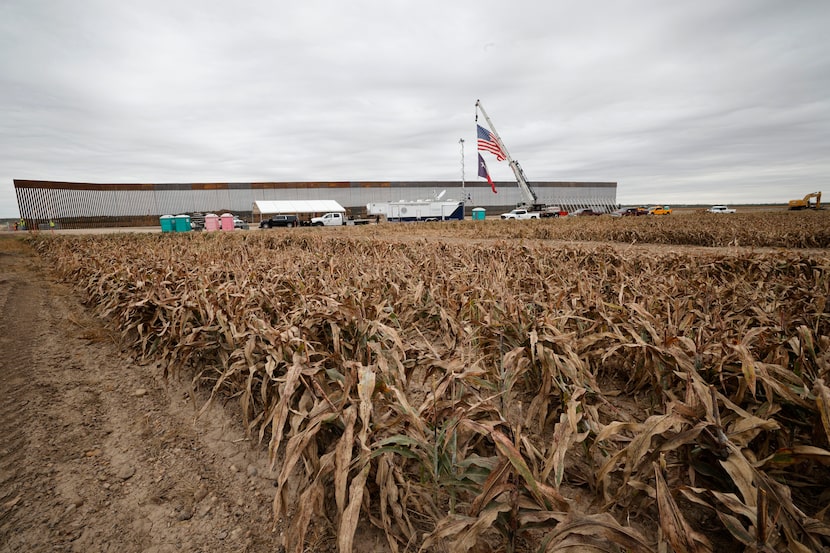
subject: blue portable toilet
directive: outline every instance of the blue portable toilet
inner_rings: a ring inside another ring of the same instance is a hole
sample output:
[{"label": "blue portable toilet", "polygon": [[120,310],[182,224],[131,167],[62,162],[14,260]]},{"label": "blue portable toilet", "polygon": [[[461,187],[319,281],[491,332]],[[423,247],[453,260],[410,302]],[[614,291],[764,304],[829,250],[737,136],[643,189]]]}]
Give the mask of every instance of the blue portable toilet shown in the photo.
[{"label": "blue portable toilet", "polygon": [[472,209],[472,220],[485,220],[486,212],[487,211],[483,208],[480,207]]},{"label": "blue portable toilet", "polygon": [[164,215],[159,218],[160,222],[161,232],[164,233],[174,232],[174,217],[170,215]]},{"label": "blue portable toilet", "polygon": [[174,224],[175,232],[187,232],[191,231],[190,220],[190,215],[178,215],[174,217]]}]

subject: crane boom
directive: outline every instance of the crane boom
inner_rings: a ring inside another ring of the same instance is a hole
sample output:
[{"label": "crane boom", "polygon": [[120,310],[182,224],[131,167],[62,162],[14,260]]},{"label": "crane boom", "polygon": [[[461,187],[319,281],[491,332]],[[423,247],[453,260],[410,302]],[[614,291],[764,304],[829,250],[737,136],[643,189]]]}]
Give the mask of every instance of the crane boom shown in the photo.
[{"label": "crane boom", "polygon": [[525,206],[529,208],[537,206],[538,202],[537,196],[527,181],[521,167],[517,161],[511,158],[504,144],[479,100],[476,103],[476,108],[481,111],[496,141],[503,152],[516,178],[525,203]]}]

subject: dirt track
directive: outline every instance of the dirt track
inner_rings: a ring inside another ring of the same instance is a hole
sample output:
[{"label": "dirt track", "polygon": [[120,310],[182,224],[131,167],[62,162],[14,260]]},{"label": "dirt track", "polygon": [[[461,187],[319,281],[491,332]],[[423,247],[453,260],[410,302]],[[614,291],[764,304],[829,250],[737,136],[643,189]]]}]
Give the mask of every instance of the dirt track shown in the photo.
[{"label": "dirt track", "polygon": [[158,365],[141,365],[119,350],[109,331],[87,313],[66,285],[55,282],[37,258],[17,240],[0,238],[0,382],[4,383],[0,400],[0,552],[80,551],[157,552],[187,551],[228,552],[282,551],[281,529],[272,531],[271,509],[274,487],[265,457],[258,448],[248,447],[239,426],[220,406],[195,421],[195,400],[184,383],[165,383]]}]

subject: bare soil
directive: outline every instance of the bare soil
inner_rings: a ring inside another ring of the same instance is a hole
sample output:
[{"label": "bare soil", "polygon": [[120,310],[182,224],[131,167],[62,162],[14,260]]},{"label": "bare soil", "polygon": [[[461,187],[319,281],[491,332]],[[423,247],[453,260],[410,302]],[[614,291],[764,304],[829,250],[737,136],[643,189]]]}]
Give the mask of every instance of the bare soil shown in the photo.
[{"label": "bare soil", "polygon": [[33,253],[19,240],[0,238],[0,383],[0,552],[104,551],[157,553],[179,551],[199,552],[273,552],[283,550],[281,529],[270,517],[275,484],[262,448],[246,442],[241,424],[219,404],[197,419],[196,410],[205,399],[191,392],[188,383],[164,381],[160,366],[140,364],[118,346],[117,333],[93,317],[67,285],[56,281]]}]

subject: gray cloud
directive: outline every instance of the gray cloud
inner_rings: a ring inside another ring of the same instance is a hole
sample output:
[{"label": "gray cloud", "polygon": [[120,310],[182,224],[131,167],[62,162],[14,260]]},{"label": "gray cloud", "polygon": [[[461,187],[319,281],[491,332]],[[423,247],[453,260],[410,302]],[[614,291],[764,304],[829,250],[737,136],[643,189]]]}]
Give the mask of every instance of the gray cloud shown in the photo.
[{"label": "gray cloud", "polygon": [[[466,139],[467,179],[474,179],[474,102],[480,97],[508,148],[532,180],[616,180],[622,203],[704,203],[781,202],[828,185],[830,140],[830,42],[823,27],[830,18],[830,4],[814,0],[795,4],[758,0],[737,0],[729,3],[601,2],[578,7],[568,2],[387,2],[315,0],[300,3],[140,2],[6,0],[0,12],[0,218],[17,216],[12,178],[102,182],[166,182],[185,181],[455,179],[460,177],[459,137]],[[489,166],[495,180],[512,180],[508,167],[493,161]]]}]

